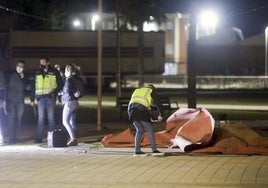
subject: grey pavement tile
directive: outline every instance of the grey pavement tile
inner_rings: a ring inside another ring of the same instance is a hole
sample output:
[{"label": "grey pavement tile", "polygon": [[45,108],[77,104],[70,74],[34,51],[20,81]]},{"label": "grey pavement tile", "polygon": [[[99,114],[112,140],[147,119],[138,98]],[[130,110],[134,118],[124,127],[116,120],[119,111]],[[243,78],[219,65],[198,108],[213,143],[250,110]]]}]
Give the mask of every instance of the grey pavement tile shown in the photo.
[{"label": "grey pavement tile", "polygon": [[[249,188],[253,187],[257,188],[268,187],[268,156],[251,155],[251,156],[244,155],[202,154],[185,154],[178,149],[160,148],[159,150],[168,154],[163,157],[156,157],[152,156],[144,157],[133,157],[134,148],[106,148],[98,141],[101,137],[101,135],[93,136],[79,138],[79,143],[77,147],[57,148],[47,148],[46,143],[40,144],[33,144],[32,139],[23,143],[10,146],[0,146],[0,154],[1,158],[0,163],[0,188],[12,187],[17,188],[25,187],[30,188],[42,187],[47,188],[55,187],[59,188],[64,187],[87,188],[91,187],[98,188],[111,188],[116,187],[133,188],[140,187],[144,188],[149,187],[169,188],[176,187],[188,187],[192,188],[215,187],[225,187],[229,188],[242,187]],[[141,148],[146,152],[151,152],[151,148]],[[26,136],[30,137],[32,133],[28,132]]]}]

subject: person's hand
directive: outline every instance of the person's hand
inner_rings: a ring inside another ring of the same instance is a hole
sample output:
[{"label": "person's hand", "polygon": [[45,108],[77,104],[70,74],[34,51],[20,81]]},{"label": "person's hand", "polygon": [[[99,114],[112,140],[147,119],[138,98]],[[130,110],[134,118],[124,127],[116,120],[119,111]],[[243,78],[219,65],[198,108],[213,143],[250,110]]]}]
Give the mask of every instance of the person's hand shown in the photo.
[{"label": "person's hand", "polygon": [[18,74],[20,75],[19,76],[22,78],[24,78],[24,73],[22,72]]},{"label": "person's hand", "polygon": [[30,104],[33,108],[35,106],[35,102],[33,101],[31,101]]},{"label": "person's hand", "polygon": [[78,98],[79,98],[81,94],[80,95],[80,91],[76,91],[74,94],[75,97]]},{"label": "person's hand", "polygon": [[3,108],[6,109],[6,102],[5,99],[2,103]]},{"label": "person's hand", "polygon": [[158,116],[157,120],[158,118],[158,122],[160,122],[164,119],[163,118],[162,116]]}]

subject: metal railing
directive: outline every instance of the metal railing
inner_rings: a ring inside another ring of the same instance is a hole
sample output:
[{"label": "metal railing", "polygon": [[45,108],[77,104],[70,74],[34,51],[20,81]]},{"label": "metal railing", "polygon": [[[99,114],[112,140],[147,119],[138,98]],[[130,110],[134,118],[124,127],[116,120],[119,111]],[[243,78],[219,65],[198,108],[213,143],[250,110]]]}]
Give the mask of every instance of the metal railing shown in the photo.
[{"label": "metal railing", "polygon": [[[199,89],[264,89],[268,88],[268,76],[196,76],[196,88]],[[143,80],[147,83],[153,83],[161,88],[187,88],[187,76],[179,76],[171,75],[173,76],[161,75],[146,75]],[[138,87],[138,76],[124,76],[122,84],[122,88],[133,87]]]}]

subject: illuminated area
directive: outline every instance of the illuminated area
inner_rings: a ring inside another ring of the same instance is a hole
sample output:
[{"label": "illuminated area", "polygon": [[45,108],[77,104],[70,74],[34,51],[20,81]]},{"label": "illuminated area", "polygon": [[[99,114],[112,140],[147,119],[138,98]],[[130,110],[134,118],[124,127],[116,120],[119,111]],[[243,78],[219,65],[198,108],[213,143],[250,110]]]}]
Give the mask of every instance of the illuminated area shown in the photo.
[{"label": "illuminated area", "polygon": [[93,14],[91,21],[92,29],[93,31],[96,30],[96,22],[100,19],[98,15],[96,13],[94,16]]},{"label": "illuminated area", "polygon": [[153,31],[158,31],[158,27],[156,22],[155,22],[153,17],[151,15],[150,17],[150,21],[148,22],[144,22],[143,26],[143,30],[146,32]]},{"label": "illuminated area", "polygon": [[77,19],[78,20],[74,20],[73,23],[74,28],[75,27],[77,27],[81,26],[81,21]]},{"label": "illuminated area", "polygon": [[215,32],[218,22],[218,16],[215,11],[209,10],[208,10],[201,12],[198,16],[197,21],[198,19],[198,35],[201,36],[206,36],[210,35],[215,34]]},{"label": "illuminated area", "polygon": [[83,27],[83,23],[79,18],[78,20],[77,18],[73,20],[72,24],[75,29],[82,29]]}]

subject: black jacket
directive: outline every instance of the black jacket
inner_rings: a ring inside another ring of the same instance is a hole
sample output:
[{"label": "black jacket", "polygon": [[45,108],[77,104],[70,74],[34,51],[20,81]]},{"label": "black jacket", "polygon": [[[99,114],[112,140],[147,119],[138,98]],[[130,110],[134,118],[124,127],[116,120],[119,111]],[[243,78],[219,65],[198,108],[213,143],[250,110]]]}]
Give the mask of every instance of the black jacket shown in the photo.
[{"label": "black jacket", "polygon": [[7,101],[17,102],[21,102],[24,103],[25,96],[25,92],[26,90],[29,91],[31,90],[31,87],[29,79],[27,75],[25,73],[23,78],[22,79],[16,71],[13,71],[10,75],[8,80],[7,91]]},{"label": "black jacket", "polygon": [[[6,80],[3,72],[2,71],[1,69],[0,71],[0,103],[3,103],[1,102],[6,100]],[[1,104],[0,105],[1,108]]]},{"label": "black jacket", "polygon": [[76,91],[77,93],[76,79],[81,79],[76,75],[71,75],[70,77],[66,78],[66,80],[63,88],[61,93],[62,95],[61,99],[62,103],[63,104],[64,104],[69,101],[78,100],[78,97],[75,96]]}]

